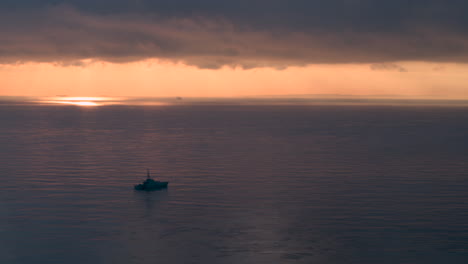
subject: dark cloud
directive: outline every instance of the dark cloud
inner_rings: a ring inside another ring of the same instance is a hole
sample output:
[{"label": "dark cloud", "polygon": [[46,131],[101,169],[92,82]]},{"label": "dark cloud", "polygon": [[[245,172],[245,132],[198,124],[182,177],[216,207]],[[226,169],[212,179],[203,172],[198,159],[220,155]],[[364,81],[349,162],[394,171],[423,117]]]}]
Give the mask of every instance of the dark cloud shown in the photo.
[{"label": "dark cloud", "polygon": [[55,1],[33,0],[1,0],[0,8],[0,63],[30,61],[47,61],[67,65],[83,66],[79,61],[83,59],[96,59],[117,62],[133,61],[148,58],[157,58],[183,62],[203,68],[217,68],[227,65],[247,68],[262,67],[282,68],[292,65],[305,65],[313,63],[366,63],[388,66],[397,61],[468,62],[468,2],[457,0],[444,1],[428,0],[400,0],[386,1],[364,0],[287,0],[247,0],[231,1],[207,0],[104,0],[100,1],[82,0]]}]

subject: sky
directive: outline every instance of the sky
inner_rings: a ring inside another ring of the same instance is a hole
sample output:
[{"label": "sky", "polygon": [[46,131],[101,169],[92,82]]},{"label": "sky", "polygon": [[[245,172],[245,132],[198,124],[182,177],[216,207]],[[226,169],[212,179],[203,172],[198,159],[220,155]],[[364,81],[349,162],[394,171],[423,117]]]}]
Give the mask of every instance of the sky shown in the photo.
[{"label": "sky", "polygon": [[230,1],[208,0],[67,0],[1,0],[0,6],[0,96],[182,96],[205,97],[338,95],[419,98],[468,99],[468,2],[459,0],[400,0],[386,1],[364,0],[247,0]]}]

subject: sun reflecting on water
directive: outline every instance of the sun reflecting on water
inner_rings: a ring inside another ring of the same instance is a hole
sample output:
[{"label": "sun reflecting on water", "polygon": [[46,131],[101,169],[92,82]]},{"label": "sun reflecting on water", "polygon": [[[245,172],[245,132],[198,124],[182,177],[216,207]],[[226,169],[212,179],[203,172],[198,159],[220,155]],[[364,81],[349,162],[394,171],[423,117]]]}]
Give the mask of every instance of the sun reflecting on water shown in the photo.
[{"label": "sun reflecting on water", "polygon": [[160,97],[162,98],[154,97],[83,97],[61,96],[57,96],[53,97],[41,97],[33,99],[31,102],[38,104],[45,105],[73,105],[83,107],[95,107],[99,106],[120,105],[147,106],[164,106],[176,104],[182,104],[186,102],[180,97]]},{"label": "sun reflecting on water", "polygon": [[58,104],[67,104],[81,106],[98,106],[102,104],[100,104],[95,102],[89,101],[45,101],[45,103]]},{"label": "sun reflecting on water", "polygon": [[122,99],[107,97],[47,97],[42,100],[38,101],[39,103],[46,104],[60,104],[73,105],[87,107],[107,105],[116,104],[120,104]]}]

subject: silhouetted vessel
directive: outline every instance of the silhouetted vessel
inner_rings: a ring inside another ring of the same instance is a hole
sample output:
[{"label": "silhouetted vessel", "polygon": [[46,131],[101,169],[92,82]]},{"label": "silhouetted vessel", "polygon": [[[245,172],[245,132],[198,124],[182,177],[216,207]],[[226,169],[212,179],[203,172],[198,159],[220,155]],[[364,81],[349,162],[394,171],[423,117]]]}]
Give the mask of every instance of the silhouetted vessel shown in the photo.
[{"label": "silhouetted vessel", "polygon": [[166,182],[156,181],[152,179],[151,179],[149,170],[148,168],[147,175],[147,179],[141,184],[136,185],[134,186],[135,190],[148,191],[157,190],[167,188],[169,182]]}]

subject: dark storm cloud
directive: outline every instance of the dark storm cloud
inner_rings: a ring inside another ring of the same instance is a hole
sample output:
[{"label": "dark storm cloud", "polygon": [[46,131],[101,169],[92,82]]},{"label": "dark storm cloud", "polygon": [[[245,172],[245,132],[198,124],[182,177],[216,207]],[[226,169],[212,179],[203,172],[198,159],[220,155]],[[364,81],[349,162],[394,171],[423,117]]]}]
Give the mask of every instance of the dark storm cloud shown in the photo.
[{"label": "dark storm cloud", "polygon": [[204,68],[217,68],[226,65],[250,68],[266,66],[281,68],[292,65],[304,65],[312,63],[371,63],[377,65],[391,65],[396,61],[468,62],[468,3],[464,1],[408,0],[379,1],[371,0],[287,0],[252,0],[248,1],[192,0],[105,0],[101,1],[79,0],[60,1],[26,0],[1,0],[0,5],[0,62],[6,63],[28,61],[50,61],[65,65],[78,65],[80,59],[95,59],[122,62],[153,58],[181,61]]}]

